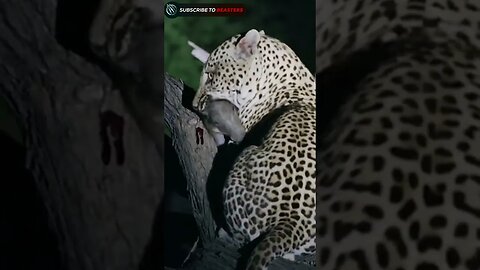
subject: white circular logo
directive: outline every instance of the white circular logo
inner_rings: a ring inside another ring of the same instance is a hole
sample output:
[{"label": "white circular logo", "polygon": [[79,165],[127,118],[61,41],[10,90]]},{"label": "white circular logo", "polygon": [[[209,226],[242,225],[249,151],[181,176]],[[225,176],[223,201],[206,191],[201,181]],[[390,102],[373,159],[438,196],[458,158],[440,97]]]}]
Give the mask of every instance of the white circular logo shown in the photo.
[{"label": "white circular logo", "polygon": [[178,10],[177,6],[176,5],[172,3],[168,3],[167,5],[166,3],[165,11],[168,16],[175,16]]}]

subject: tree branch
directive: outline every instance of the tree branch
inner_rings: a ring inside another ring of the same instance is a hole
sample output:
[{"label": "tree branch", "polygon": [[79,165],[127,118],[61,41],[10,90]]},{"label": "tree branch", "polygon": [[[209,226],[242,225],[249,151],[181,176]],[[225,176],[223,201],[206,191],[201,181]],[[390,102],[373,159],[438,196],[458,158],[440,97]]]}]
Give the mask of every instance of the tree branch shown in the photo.
[{"label": "tree branch", "polygon": [[209,242],[215,238],[215,224],[208,200],[206,187],[209,174],[217,148],[213,140],[208,134],[204,133],[204,144],[197,144],[197,135],[196,128],[199,127],[205,130],[203,124],[197,115],[182,105],[182,98],[187,99],[186,103],[188,104],[188,92],[182,97],[184,87],[183,83],[174,79],[166,73],[165,78],[165,98],[164,105],[166,126],[171,130],[173,145],[177,153],[187,180],[187,186],[194,211],[194,216],[200,231],[200,237],[203,243]]}]

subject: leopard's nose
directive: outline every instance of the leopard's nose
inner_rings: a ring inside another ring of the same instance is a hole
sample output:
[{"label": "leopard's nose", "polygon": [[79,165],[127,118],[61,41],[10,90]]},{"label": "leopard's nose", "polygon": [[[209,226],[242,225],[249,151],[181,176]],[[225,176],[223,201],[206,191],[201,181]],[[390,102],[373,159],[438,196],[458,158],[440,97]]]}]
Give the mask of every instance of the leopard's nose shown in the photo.
[{"label": "leopard's nose", "polygon": [[197,110],[198,108],[198,98],[197,100],[196,96],[192,102],[192,107]]},{"label": "leopard's nose", "polygon": [[192,107],[197,110],[199,110],[202,102],[203,102],[205,95],[199,92],[202,91],[199,89],[194,97],[193,101],[192,102]]},{"label": "leopard's nose", "polygon": [[98,17],[95,22],[92,24],[92,28],[90,30],[88,34],[88,40],[90,49],[94,54],[103,56],[105,53],[104,49],[107,42],[107,33],[105,33],[103,25],[103,24],[100,23],[102,22]]}]

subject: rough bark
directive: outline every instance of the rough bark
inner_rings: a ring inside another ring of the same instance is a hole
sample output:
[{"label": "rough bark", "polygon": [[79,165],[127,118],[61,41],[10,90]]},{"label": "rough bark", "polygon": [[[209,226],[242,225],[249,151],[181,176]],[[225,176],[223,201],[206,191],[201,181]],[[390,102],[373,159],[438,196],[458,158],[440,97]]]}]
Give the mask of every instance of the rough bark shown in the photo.
[{"label": "rough bark", "polygon": [[[2,0],[0,6],[0,94],[9,102],[25,132],[27,152],[26,166],[32,173],[49,215],[50,225],[56,233],[63,264],[62,269],[74,270],[137,269],[160,264],[158,260],[161,246],[158,238],[160,207],[163,190],[163,163],[155,144],[140,132],[135,122],[126,110],[118,91],[113,88],[107,76],[97,67],[59,45],[55,37],[56,0],[39,1],[35,0]],[[111,124],[110,128],[102,135],[101,125]],[[155,257],[151,256],[151,248],[155,250]]]},{"label": "rough bark", "polygon": [[[197,143],[196,127],[205,129],[199,117],[188,108],[189,97],[194,93],[185,91],[185,96],[182,96],[184,87],[183,83],[166,74],[165,77],[165,99],[164,103],[165,113],[165,123],[171,132],[172,136],[173,145],[177,153],[187,180],[187,185],[193,209],[194,216],[200,231],[200,238],[203,243],[209,243],[215,236],[215,222],[213,218],[207,196],[207,182],[209,174],[217,148],[212,138],[206,134],[203,135],[204,143]],[[184,99],[186,100],[185,105],[181,104]]]}]

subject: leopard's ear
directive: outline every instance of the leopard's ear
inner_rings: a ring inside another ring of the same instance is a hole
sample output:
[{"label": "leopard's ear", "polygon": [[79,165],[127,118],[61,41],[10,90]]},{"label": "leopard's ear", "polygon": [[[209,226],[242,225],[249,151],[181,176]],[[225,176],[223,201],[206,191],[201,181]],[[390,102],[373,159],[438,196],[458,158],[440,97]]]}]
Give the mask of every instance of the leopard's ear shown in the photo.
[{"label": "leopard's ear", "polygon": [[238,43],[236,46],[236,56],[239,58],[247,59],[254,54],[257,50],[259,41],[260,41],[261,33],[259,32],[255,29],[250,29],[245,35]]}]

